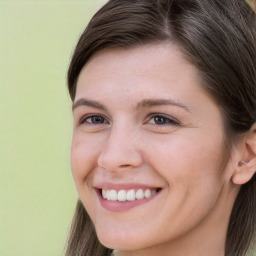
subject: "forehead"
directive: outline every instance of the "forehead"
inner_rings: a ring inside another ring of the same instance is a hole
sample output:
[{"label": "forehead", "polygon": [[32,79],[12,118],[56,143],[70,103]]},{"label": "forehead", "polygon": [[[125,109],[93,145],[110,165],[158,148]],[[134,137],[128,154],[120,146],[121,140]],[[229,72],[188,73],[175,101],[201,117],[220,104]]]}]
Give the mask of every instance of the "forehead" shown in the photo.
[{"label": "forehead", "polygon": [[119,48],[105,49],[98,52],[92,56],[80,72],[77,83],[77,94],[86,87],[89,89],[89,84],[95,84],[99,82],[104,85],[109,81],[120,83],[120,85],[129,84],[131,89],[133,83],[146,82],[147,84],[156,83],[155,89],[159,89],[159,81],[167,81],[171,86],[174,84],[182,84],[190,83],[201,84],[201,79],[198,71],[194,65],[187,61],[178,47],[169,43],[162,43],[160,44],[152,44],[129,48]]},{"label": "forehead", "polygon": [[172,58],[174,60],[179,62],[185,59],[179,47],[169,42],[164,42],[160,43],[153,43],[131,47],[122,47],[106,48],[97,52],[89,59],[84,68],[91,65],[95,63],[99,64],[99,62],[112,60],[114,62],[116,61],[121,62],[125,61],[125,64],[138,65],[142,62],[146,61],[148,66],[156,64],[160,62],[167,61],[167,56]]}]

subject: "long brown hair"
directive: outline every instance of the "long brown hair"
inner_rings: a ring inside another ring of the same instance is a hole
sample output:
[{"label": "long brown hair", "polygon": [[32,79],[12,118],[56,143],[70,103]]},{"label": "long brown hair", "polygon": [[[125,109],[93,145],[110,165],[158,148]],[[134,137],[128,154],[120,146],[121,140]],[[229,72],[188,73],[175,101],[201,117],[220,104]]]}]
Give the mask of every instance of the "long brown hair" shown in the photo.
[{"label": "long brown hair", "polygon": [[[245,1],[240,0],[110,0],[96,13],[81,36],[74,52],[68,72],[68,88],[72,100],[74,100],[76,89],[76,82],[82,68],[92,55],[105,48],[116,47],[122,47],[127,48],[145,44],[166,41],[177,44],[184,53],[188,60],[194,64],[200,72],[204,82],[204,88],[217,102],[223,112],[227,140],[231,143],[236,136],[247,132],[256,121],[256,15]],[[227,233],[225,253],[226,256],[243,256],[250,251],[254,243],[256,226],[256,180],[255,175],[249,182],[242,186],[234,204]],[[110,255],[111,251],[100,244],[98,240],[92,222],[79,199],[72,224],[66,252],[66,256],[83,256],[87,255],[102,256]]]}]

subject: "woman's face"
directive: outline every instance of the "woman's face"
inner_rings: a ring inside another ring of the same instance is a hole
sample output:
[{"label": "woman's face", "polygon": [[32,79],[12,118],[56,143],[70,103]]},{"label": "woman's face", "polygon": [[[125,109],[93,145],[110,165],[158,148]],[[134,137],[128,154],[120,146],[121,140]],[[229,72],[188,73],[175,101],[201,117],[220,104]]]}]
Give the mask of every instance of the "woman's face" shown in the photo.
[{"label": "woman's face", "polygon": [[71,158],[72,171],[79,196],[94,224],[100,240],[106,247],[129,250],[158,247],[158,253],[164,247],[193,236],[204,239],[214,231],[225,241],[225,236],[220,231],[226,228],[234,197],[230,190],[230,163],[224,159],[225,152],[222,119],[219,108],[202,88],[199,74],[194,66],[185,60],[178,48],[168,44],[142,46],[130,49],[106,49],[94,55],[82,70],[78,78],[76,95],[73,106],[74,124]]}]

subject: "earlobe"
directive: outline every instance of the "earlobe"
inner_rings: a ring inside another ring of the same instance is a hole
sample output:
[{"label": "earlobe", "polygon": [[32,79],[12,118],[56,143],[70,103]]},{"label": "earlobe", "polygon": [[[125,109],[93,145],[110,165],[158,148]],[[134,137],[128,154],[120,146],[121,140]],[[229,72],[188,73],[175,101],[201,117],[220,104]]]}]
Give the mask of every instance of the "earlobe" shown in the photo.
[{"label": "earlobe", "polygon": [[241,185],[246,183],[252,178],[256,171],[256,123],[255,123],[247,134],[242,140],[242,145],[240,149],[239,155],[240,159],[236,164],[234,172],[232,176],[232,182],[237,185]]}]

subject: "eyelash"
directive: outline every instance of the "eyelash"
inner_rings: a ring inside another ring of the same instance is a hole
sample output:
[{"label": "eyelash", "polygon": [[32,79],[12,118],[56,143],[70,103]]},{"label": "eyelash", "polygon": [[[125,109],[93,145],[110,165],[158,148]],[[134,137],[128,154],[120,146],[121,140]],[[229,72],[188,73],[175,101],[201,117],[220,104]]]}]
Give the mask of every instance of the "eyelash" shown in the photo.
[{"label": "eyelash", "polygon": [[[181,123],[176,119],[172,117],[167,116],[162,114],[156,113],[149,115],[148,123],[154,125],[164,126],[165,125],[181,125]],[[79,124],[83,124],[86,123],[92,125],[99,125],[109,123],[107,119],[103,116],[101,115],[89,115],[82,117],[82,118],[79,123]],[[96,120],[93,121],[93,118],[100,118],[102,122],[95,123]],[[150,122],[153,118],[154,119],[154,123]],[[161,123],[156,123],[161,120],[163,122]],[[161,119],[157,121],[156,118],[157,118]],[[91,120],[89,123],[88,120],[91,119]]]}]

